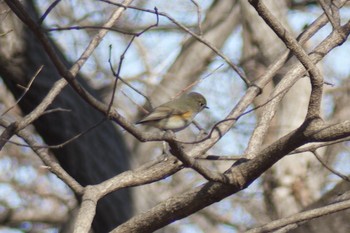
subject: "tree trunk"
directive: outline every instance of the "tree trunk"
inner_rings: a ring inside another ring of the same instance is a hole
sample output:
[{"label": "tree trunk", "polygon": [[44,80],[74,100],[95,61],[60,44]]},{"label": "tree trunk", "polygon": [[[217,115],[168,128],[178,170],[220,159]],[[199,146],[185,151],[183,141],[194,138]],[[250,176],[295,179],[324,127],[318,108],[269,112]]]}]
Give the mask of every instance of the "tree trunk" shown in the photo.
[{"label": "tree trunk", "polygon": [[[17,85],[26,86],[39,67],[44,64],[43,69],[36,78],[29,91],[18,104],[25,115],[31,112],[43,99],[55,82],[60,79],[58,73],[38,41],[10,11],[6,16],[1,15],[0,28],[2,32],[12,31],[4,36],[0,36],[0,75],[16,99],[22,94],[23,90]],[[105,122],[79,138],[59,149],[51,150],[63,168],[82,185],[96,184],[114,176],[123,171],[129,169],[129,152],[120,133],[110,120]],[[42,116],[34,122],[34,126],[40,135],[48,145],[59,144],[84,131],[105,117],[83,101],[68,85],[50,106],[50,109],[62,108],[70,111],[56,111]],[[130,191],[122,190],[111,194],[101,200],[97,207],[97,213],[93,225],[94,232],[107,232],[128,219],[132,213],[132,202]],[[28,11],[35,17],[33,1],[25,1]],[[80,83],[92,93],[97,95],[95,90],[88,86],[84,80],[79,77]],[[1,3],[1,12],[9,8],[3,3]],[[63,56],[57,48],[57,53]]]}]

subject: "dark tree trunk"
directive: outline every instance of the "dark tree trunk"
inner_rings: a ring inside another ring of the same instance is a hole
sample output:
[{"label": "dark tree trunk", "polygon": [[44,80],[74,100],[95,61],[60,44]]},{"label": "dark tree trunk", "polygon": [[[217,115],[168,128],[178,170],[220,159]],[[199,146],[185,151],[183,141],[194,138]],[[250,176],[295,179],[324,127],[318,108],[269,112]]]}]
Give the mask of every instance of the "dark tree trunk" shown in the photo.
[{"label": "dark tree trunk", "polygon": [[[0,36],[0,76],[17,99],[23,91],[17,85],[26,86],[33,75],[40,66],[44,65],[43,69],[24,98],[20,101],[19,105],[24,114],[28,114],[40,103],[56,81],[60,79],[59,75],[35,37],[26,29],[10,11],[7,15],[1,15],[0,28],[2,32],[14,30],[4,36]],[[83,186],[98,183],[114,176],[129,168],[129,152],[120,133],[110,120],[105,122],[78,139],[59,149],[52,150],[62,167]],[[63,142],[75,135],[82,132],[105,117],[83,101],[70,87],[66,86],[65,88],[50,106],[50,109],[61,108],[71,110],[50,113],[42,116],[34,122],[35,128],[48,145],[58,144]],[[99,202],[93,226],[95,232],[107,232],[128,219],[132,213],[132,203],[130,191],[124,190],[110,194]],[[96,92],[83,80],[79,78],[82,85],[96,96]],[[25,1],[28,5],[27,9],[35,16],[35,11],[32,1]],[[3,3],[0,6],[1,12],[8,7]],[[60,54],[58,48],[56,53]]]}]

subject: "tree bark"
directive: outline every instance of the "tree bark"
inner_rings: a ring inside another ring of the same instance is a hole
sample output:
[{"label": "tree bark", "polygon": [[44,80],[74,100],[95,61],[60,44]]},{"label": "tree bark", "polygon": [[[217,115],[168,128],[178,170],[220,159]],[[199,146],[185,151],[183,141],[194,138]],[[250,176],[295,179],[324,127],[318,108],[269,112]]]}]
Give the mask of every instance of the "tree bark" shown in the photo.
[{"label": "tree bark", "polygon": [[[39,43],[29,30],[23,27],[22,23],[10,11],[0,19],[0,28],[2,32],[12,31],[5,35],[0,37],[0,75],[16,99],[24,92],[19,86],[26,86],[39,67],[43,65],[43,69],[34,81],[30,89],[18,104],[24,114],[31,112],[43,99],[53,85],[60,77]],[[129,169],[129,151],[124,142],[123,137],[111,121],[107,121],[77,139],[61,148],[51,150],[63,168],[82,185],[96,184],[114,176],[119,173]],[[62,108],[70,111],[56,111],[52,113],[42,115],[39,119],[34,122],[34,126],[40,135],[48,145],[60,144],[91,127],[105,117],[82,100],[68,85],[54,101],[50,106],[50,109]],[[122,190],[111,194],[101,200],[98,205],[93,227],[95,232],[107,232],[128,219],[132,213],[132,202],[130,190]],[[26,0],[28,12],[37,18],[33,2]],[[97,92],[86,83],[82,78],[78,77],[83,86],[97,97]],[[1,13],[9,8],[3,3],[1,3]],[[64,58],[57,47],[57,53]]]}]

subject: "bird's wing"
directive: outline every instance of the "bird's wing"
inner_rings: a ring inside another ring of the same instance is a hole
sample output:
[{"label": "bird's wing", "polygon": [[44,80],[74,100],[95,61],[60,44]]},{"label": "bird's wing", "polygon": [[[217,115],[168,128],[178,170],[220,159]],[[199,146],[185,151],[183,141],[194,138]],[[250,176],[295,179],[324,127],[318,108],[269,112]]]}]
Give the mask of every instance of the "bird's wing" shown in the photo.
[{"label": "bird's wing", "polygon": [[172,115],[181,115],[186,113],[186,112],[176,109],[172,109],[174,110],[170,111],[170,108],[166,106],[159,106],[151,113],[136,123],[141,123],[158,120],[163,119]]}]

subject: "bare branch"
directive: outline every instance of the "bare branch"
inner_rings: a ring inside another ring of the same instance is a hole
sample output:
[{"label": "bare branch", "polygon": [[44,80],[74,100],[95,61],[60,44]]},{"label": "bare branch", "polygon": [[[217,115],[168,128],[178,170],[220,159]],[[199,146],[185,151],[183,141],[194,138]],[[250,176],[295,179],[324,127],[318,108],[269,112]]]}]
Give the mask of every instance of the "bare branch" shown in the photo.
[{"label": "bare branch", "polygon": [[233,63],[232,63],[230,59],[208,41],[204,38],[202,36],[198,35],[182,24],[166,13],[162,12],[158,12],[137,7],[131,6],[125,6],[124,4],[116,3],[106,0],[99,0],[101,1],[110,4],[118,6],[137,10],[141,11],[155,14],[159,14],[161,16],[165,17],[175,24],[183,30],[191,35],[199,41],[207,46],[225,61],[240,77],[245,83],[248,86],[250,86],[250,82],[245,75],[242,70]]},{"label": "bare branch", "polygon": [[39,24],[41,25],[50,12],[55,8],[53,7],[56,7],[61,0],[55,0],[47,9],[44,13],[40,18],[38,21],[38,25]]},{"label": "bare branch", "polygon": [[[75,79],[75,76],[86,61],[87,59],[102,40],[105,35],[107,34],[108,30],[102,29],[92,40],[82,55],[75,63],[69,71],[68,71],[63,63],[55,52],[48,38],[44,35],[39,27],[30,17],[18,0],[4,0],[13,11],[37,36],[43,45],[47,53],[58,70],[60,74],[73,84],[72,86],[76,88],[78,93],[88,95],[92,101],[96,104],[97,100],[89,94],[85,92]],[[9,138],[17,131],[21,130],[30,124],[42,114],[66,85],[68,81],[62,79],[57,81],[51,90],[40,104],[29,114],[19,122],[11,125],[14,126],[6,129],[0,136],[2,139],[0,142],[0,150]],[[111,27],[120,17],[124,10],[123,8],[118,8],[112,15],[104,26],[107,27]],[[128,5],[133,1],[131,0],[125,0],[124,4]]]},{"label": "bare branch", "polygon": [[[264,139],[264,137],[269,127],[269,123],[274,117],[279,100],[271,101],[263,110],[264,114],[254,131],[249,143],[248,147],[244,153],[252,157],[254,157],[257,152],[260,148]],[[327,24],[328,20],[327,16],[323,14],[319,17],[311,24],[298,37],[299,44],[303,44],[316,33],[320,29]],[[284,89],[289,87],[294,84],[299,77],[304,74],[305,70],[298,66],[298,68],[294,67],[291,68],[291,71],[286,74],[284,79],[278,84],[274,92],[270,95],[274,95]],[[258,82],[263,82],[264,85],[258,83],[258,86],[263,87],[264,86],[266,81],[270,80],[283,65],[289,57],[290,51],[291,50],[287,50],[281,57],[277,58],[275,62],[273,63],[266,69],[267,71],[259,80]],[[315,63],[319,61],[323,56],[319,56],[321,49],[324,52],[321,54],[327,54],[330,50],[324,50],[321,46],[335,42],[329,40],[325,40],[313,51],[311,57]],[[339,3],[341,7],[342,6],[348,1],[344,0]],[[333,40],[338,36],[336,35],[332,35]],[[344,40],[339,38],[338,38],[339,40]]]},{"label": "bare branch", "polygon": [[[74,179],[60,166],[50,154],[47,149],[42,148],[38,148],[38,147],[37,143],[33,140],[30,133],[28,133],[25,129],[20,132],[17,132],[18,136],[22,138],[39,157],[49,170],[68,185],[77,195],[82,195],[83,193],[84,188]],[[0,118],[0,125],[7,128],[11,125],[3,119]]]},{"label": "bare branch", "polygon": [[263,4],[261,0],[249,0],[252,6],[256,9],[258,13],[270,27],[281,39],[285,44],[299,60],[310,74],[310,78],[312,89],[306,119],[320,118],[320,113],[321,101],[323,86],[323,78],[320,72],[308,55],[288,30],[281,24],[277,18],[273,16],[266,6]]},{"label": "bare branch", "polygon": [[[112,231],[113,233],[130,232],[151,232],[164,226],[175,220],[183,218],[201,209],[243,189],[253,182],[257,178],[274,164],[286,155],[300,146],[308,142],[313,142],[316,138],[320,141],[328,139],[332,140],[333,138],[321,133],[316,137],[312,136],[318,134],[319,130],[309,134],[309,137],[306,137],[305,131],[308,127],[309,122],[306,122],[297,129],[276,141],[269,146],[258,153],[256,157],[250,160],[245,159],[237,161],[233,166],[225,172],[225,176],[230,184],[229,185],[218,182],[208,182],[201,186],[182,194],[170,198],[144,213],[139,214]],[[341,134],[346,131],[349,137],[350,133],[350,124],[347,128],[348,123],[344,123],[333,127],[333,134],[338,135],[339,130]],[[321,129],[322,122],[318,121],[314,124],[319,124]],[[322,135],[326,138],[321,139]],[[337,208],[337,211],[342,210]]]},{"label": "bare branch", "polygon": [[311,152],[320,148],[332,145],[337,144],[341,142],[349,141],[350,139],[350,138],[345,138],[328,142],[320,143],[318,143],[314,145],[307,146],[294,150],[289,154],[294,154],[307,152]]},{"label": "bare branch", "polygon": [[174,97],[175,98],[182,95],[185,92],[204,80],[209,77],[223,66],[223,64],[220,64],[219,66],[206,75],[204,77],[193,82],[182,90],[177,93]]},{"label": "bare branch", "polygon": [[[159,23],[159,17],[157,12],[158,12],[157,8],[155,8],[156,16],[156,23],[152,25],[151,25],[140,32],[134,35],[129,42],[126,47],[124,51],[121,55],[120,58],[117,72],[115,72],[111,63],[111,44],[110,47],[109,60],[110,68],[115,78],[115,82],[114,82],[112,94],[110,102],[108,107],[107,114],[108,116],[114,100],[114,95],[116,91],[117,86],[117,82],[120,78],[120,73],[122,65],[125,55],[130,47],[135,38],[142,35],[144,33],[154,27],[157,27]],[[146,98],[146,100],[150,100],[148,98],[143,95],[140,91],[138,91],[126,82],[124,80],[123,82],[139,94],[140,94]]]},{"label": "bare branch", "polygon": [[197,23],[199,32],[199,36],[202,36],[203,35],[202,28],[202,23],[201,25],[202,19],[202,11],[201,7],[196,0],[191,0],[192,3],[196,6],[197,12]]},{"label": "bare branch", "polygon": [[21,87],[25,90],[24,91],[22,94],[15,103],[15,104],[10,107],[1,114],[0,116],[3,116],[17,105],[29,90],[31,86],[35,79],[41,71],[43,67],[42,65],[33,76],[29,82],[27,86],[28,87]]},{"label": "bare branch", "polygon": [[173,157],[166,160],[151,162],[140,167],[134,171],[127,171],[120,174],[114,177],[99,184],[95,185],[87,186],[85,192],[83,197],[82,206],[79,211],[78,217],[75,224],[75,232],[85,232],[90,229],[92,220],[95,214],[95,211],[98,200],[110,193],[117,190],[128,187],[132,187],[151,183],[165,178],[173,174],[182,169],[182,165]]},{"label": "bare branch", "polygon": [[334,5],[334,1],[330,1],[329,3],[331,6],[331,7],[326,4],[324,0],[318,0],[322,8],[326,15],[327,15],[328,19],[332,25],[333,29],[338,30],[340,27],[340,22],[339,9]]},{"label": "bare branch", "polygon": [[324,162],[320,156],[317,151],[312,151],[312,152],[319,162],[328,170],[332,173],[344,180],[348,182],[350,182],[350,179],[346,176],[342,174],[339,172],[338,172],[329,166]]},{"label": "bare branch", "polygon": [[98,26],[94,26],[90,25],[91,26],[76,26],[62,27],[58,27],[46,29],[47,32],[57,31],[82,30],[90,29],[99,30],[103,29],[106,30],[121,33],[127,35],[135,35],[133,36],[140,34],[137,32],[132,32],[123,30],[113,27]]},{"label": "bare branch", "polygon": [[184,165],[184,166],[192,168],[200,174],[205,178],[210,181],[214,181],[222,183],[228,183],[229,181],[228,177],[227,177],[223,174],[207,169],[200,164],[198,162],[195,158],[188,156],[183,150],[183,149],[179,143],[172,141],[168,141],[169,145],[171,149],[170,152],[180,160]]},{"label": "bare branch", "polygon": [[338,203],[332,204],[322,207],[311,210],[306,211],[281,219],[274,221],[271,222],[265,225],[245,232],[246,233],[255,233],[270,232],[280,228],[283,227],[287,226],[291,224],[297,223],[301,224],[302,222],[323,216],[337,212],[345,210],[350,208],[350,202],[349,200]]},{"label": "bare branch", "polygon": [[84,193],[78,215],[74,224],[74,228],[73,233],[86,233],[90,232],[92,222],[96,212],[96,208],[98,200],[97,189],[93,186],[87,186]]},{"label": "bare branch", "polygon": [[235,156],[219,155],[204,155],[206,156],[198,157],[195,159],[204,160],[208,160],[223,161],[227,161],[232,160],[236,161],[241,159],[244,157],[240,156]]}]

